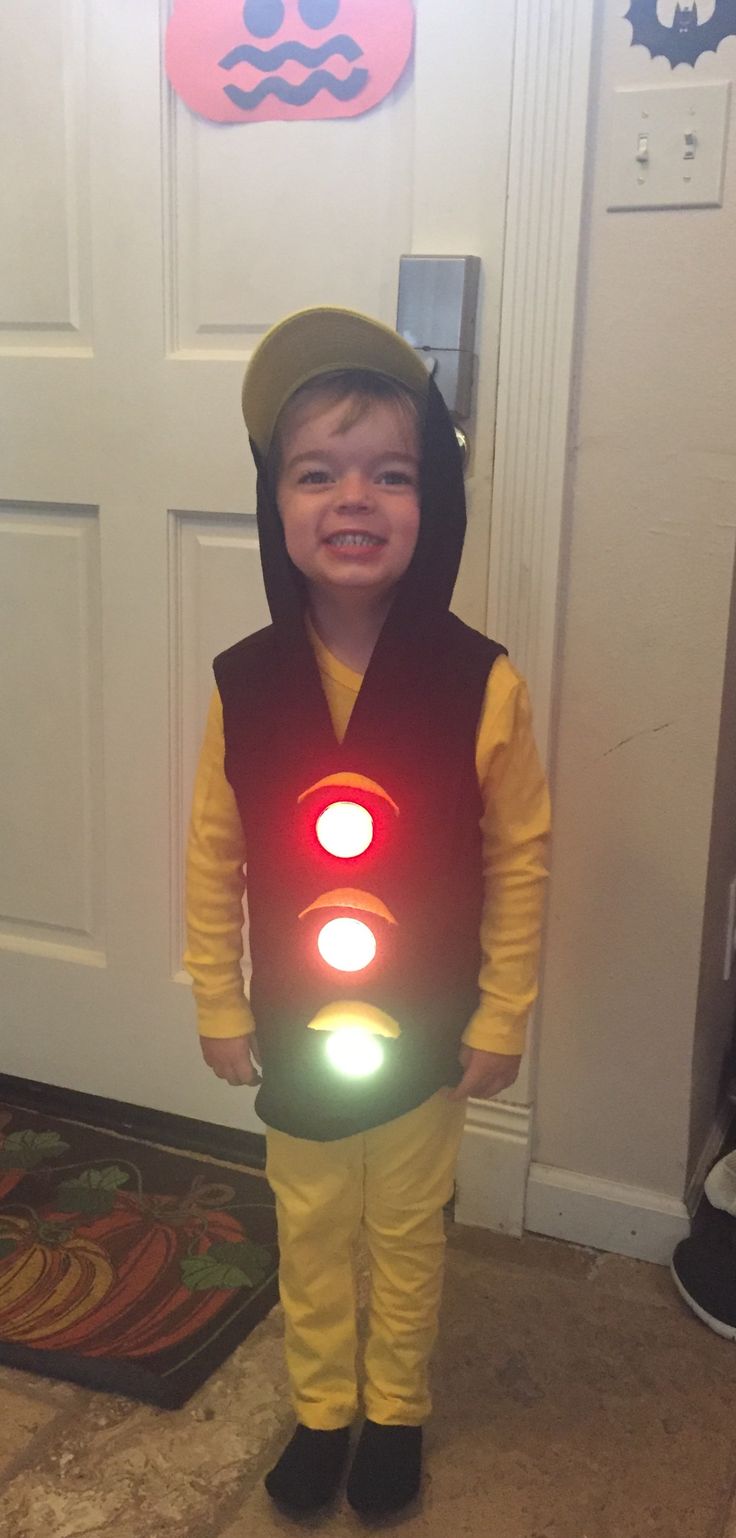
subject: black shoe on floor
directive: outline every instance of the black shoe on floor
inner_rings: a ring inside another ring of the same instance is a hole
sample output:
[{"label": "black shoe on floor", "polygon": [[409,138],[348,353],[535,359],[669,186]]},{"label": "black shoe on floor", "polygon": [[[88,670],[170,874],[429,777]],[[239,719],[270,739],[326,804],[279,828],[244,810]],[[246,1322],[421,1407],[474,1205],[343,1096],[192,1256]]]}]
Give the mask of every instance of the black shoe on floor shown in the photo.
[{"label": "black shoe on floor", "polygon": [[416,1496],[420,1488],[422,1456],[422,1430],[421,1426],[381,1425],[366,1418],[360,1437],[347,1483],[347,1500],[358,1513],[375,1516],[392,1512],[405,1505]]},{"label": "black shoe on floor", "polygon": [[349,1448],[350,1427],[333,1430],[314,1430],[298,1423],[295,1433],[275,1466],[266,1476],[264,1482],[269,1495],[278,1503],[299,1512],[315,1511],[333,1499],[340,1483],[346,1462]]},{"label": "black shoe on floor", "polygon": [[736,1218],[729,1214],[709,1208],[702,1223],[694,1225],[694,1232],[676,1246],[671,1263],[671,1274],[680,1295],[701,1321],[724,1339],[736,1340]]}]

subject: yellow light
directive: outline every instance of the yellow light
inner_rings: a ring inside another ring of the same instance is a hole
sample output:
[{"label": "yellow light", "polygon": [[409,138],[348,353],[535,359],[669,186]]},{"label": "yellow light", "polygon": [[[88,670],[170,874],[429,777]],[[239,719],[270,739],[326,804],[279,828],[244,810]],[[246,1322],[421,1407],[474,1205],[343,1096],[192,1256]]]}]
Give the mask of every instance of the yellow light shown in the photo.
[{"label": "yellow light", "polygon": [[319,934],[317,944],[320,955],[331,966],[341,971],[351,972],[362,970],[375,958],[377,948],[375,936],[368,926],[359,920],[351,918],[335,918],[324,925]]},{"label": "yellow light", "polygon": [[370,812],[363,806],[355,802],[337,801],[327,806],[316,822],[316,832],[319,843],[328,853],[341,858],[357,857],[368,849],[373,840],[374,824]]},{"label": "yellow light", "polygon": [[361,1078],[370,1076],[382,1065],[384,1058],[384,1050],[380,1040],[374,1035],[358,1027],[345,1027],[328,1036],[326,1044],[326,1053],[333,1067],[346,1077]]}]

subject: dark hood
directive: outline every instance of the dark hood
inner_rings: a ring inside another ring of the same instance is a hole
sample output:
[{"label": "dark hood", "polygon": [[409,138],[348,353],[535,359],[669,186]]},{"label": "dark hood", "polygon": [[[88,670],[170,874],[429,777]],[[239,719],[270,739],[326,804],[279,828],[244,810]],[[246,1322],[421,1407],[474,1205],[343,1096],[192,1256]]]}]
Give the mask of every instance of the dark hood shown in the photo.
[{"label": "dark hood", "polygon": [[[381,636],[381,652],[390,637],[413,635],[436,615],[448,611],[461,559],[466,527],[466,508],[461,454],[450,415],[435,382],[430,378],[423,425],[420,488],[420,527],[416,550],[409,567],[401,581]],[[297,635],[303,636],[306,588],[302,577],[286,551],[283,528],[268,482],[262,457],[251,439],[251,448],[258,472],[257,491],[257,519],[262,569],[266,594],[274,626],[292,646]]]}]

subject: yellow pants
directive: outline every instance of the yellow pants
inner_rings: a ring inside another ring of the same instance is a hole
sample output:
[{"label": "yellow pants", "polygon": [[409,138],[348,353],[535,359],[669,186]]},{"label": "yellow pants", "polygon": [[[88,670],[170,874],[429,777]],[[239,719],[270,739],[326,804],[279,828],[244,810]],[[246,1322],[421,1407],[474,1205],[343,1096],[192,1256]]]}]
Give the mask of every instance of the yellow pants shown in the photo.
[{"label": "yellow pants", "polygon": [[443,1208],[452,1195],[454,1171],[465,1117],[465,1103],[449,1102],[441,1090],[418,1108],[368,1132],[325,1143],[302,1139],[267,1129],[267,1176],[276,1198],[280,1251],[280,1293],[285,1313],[285,1347],[293,1402],[299,1421],[313,1429],[334,1429],[350,1424],[358,1408],[355,1247],[362,1225],[370,1263],[370,1295],[364,1365],[363,1407],[368,1418],[382,1424],[420,1425],[431,1411],[427,1367],[437,1331],[444,1260]]}]

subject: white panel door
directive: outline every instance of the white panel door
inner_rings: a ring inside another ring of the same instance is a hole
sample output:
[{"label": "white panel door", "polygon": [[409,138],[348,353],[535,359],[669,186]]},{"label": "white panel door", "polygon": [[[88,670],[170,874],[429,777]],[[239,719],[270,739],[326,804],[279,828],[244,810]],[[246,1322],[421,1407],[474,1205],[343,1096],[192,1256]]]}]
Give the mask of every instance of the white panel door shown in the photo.
[{"label": "white panel door", "polygon": [[343,303],[395,323],[399,258],[403,252],[476,254],[482,258],[479,364],[469,477],[470,529],[455,608],[478,628],[484,624],[514,12],[507,0],[417,0],[415,61],[391,96],[369,114],[349,119],[217,125],[194,116],[170,90],[161,64],[168,6],[144,0],[5,0],[0,13],[0,153],[5,181],[0,269],[0,622],[4,663],[0,684],[0,925],[1,1071],[229,1125],[257,1128],[251,1092],[223,1086],[200,1063],[189,985],[181,969],[184,839],[194,766],[216,651],[267,621],[255,535],[255,483],[238,401],[243,368],[258,338],[282,313],[312,303]]}]

